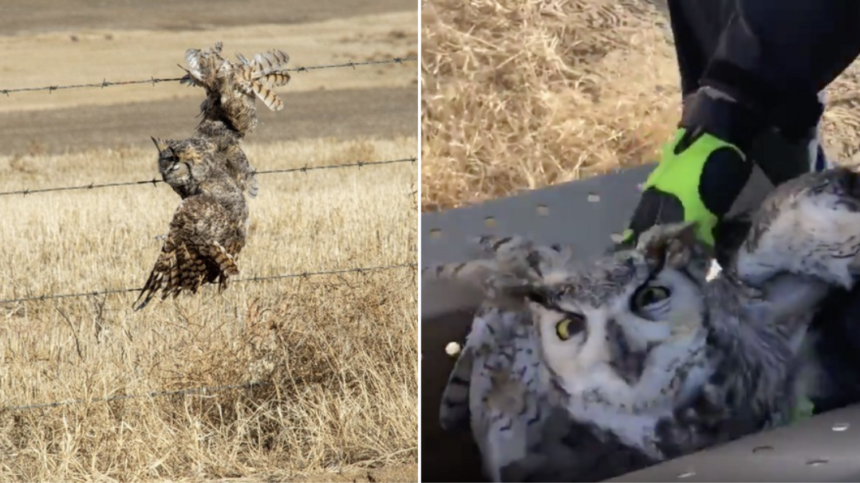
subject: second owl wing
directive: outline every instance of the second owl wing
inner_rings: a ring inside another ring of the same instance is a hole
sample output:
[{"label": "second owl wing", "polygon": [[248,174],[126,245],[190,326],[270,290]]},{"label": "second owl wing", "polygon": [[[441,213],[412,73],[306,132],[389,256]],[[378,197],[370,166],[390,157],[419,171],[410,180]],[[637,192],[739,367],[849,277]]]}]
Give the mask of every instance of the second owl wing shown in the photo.
[{"label": "second owl wing", "polygon": [[279,50],[272,50],[264,53],[259,53],[254,56],[253,63],[258,67],[260,75],[273,87],[277,87],[285,85],[290,81],[291,77],[285,70],[290,59],[288,54]]},{"label": "second owl wing", "polygon": [[563,408],[553,403],[550,392],[545,389],[540,372],[542,368],[528,315],[521,312],[506,311],[495,307],[487,306],[480,309],[443,393],[439,420],[445,430],[470,427],[474,439],[480,450],[485,475],[493,481],[539,481],[552,474],[570,475],[564,468],[569,462],[550,441],[559,428],[549,428],[546,424],[551,418],[566,413]]},{"label": "second owl wing", "polygon": [[813,277],[849,290],[853,285],[860,270],[860,174],[843,167],[820,172],[808,173],[780,185],[767,197],[754,215],[749,233],[737,253],[733,268],[742,281],[758,287],[781,272]]}]

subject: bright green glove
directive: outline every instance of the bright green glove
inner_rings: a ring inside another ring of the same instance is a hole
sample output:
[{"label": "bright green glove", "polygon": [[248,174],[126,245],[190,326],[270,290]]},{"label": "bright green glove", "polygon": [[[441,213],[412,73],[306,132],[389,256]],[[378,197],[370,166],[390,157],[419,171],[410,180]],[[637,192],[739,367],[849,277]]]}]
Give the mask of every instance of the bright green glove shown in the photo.
[{"label": "bright green glove", "polygon": [[[702,198],[725,196],[718,187],[723,184],[734,193],[740,191],[735,187],[745,185],[748,175],[745,156],[739,148],[710,134],[701,133],[687,146],[689,139],[685,139],[687,129],[681,128],[676,133],[673,140],[665,145],[661,161],[644,183],[642,199],[630,225],[623,235],[624,241],[631,241],[644,231],[655,224],[688,221],[696,221],[698,237],[713,248],[714,242],[713,229],[728,207],[722,207],[723,213],[715,213],[711,207],[723,204]],[[718,179],[709,180],[712,194],[702,193],[701,185],[705,168],[708,163],[719,163],[712,172],[725,179],[725,184]],[[682,142],[686,147],[679,148]]]},{"label": "bright green glove", "polygon": [[791,419],[791,424],[796,423],[802,421],[811,417],[814,415],[814,405],[812,401],[807,398],[803,398],[794,409]]}]

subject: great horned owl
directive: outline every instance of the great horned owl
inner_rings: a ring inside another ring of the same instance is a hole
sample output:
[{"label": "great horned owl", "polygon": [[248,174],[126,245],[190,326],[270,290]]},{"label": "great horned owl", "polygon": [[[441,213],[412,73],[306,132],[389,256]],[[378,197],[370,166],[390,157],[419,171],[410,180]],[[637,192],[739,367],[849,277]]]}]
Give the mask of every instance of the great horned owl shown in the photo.
[{"label": "great horned owl", "polygon": [[200,106],[202,119],[196,129],[195,136],[204,137],[213,142],[227,166],[227,170],[250,196],[255,197],[259,190],[254,170],[239,145],[244,136],[255,127],[258,121],[257,117],[255,99],[259,98],[270,110],[277,111],[283,109],[283,102],[273,91],[274,87],[286,85],[291,77],[283,70],[289,61],[289,56],[278,49],[256,55],[250,61],[238,53],[239,63],[232,63],[221,56],[222,42],[217,42],[214,47],[203,51],[199,49],[187,49],[185,56],[188,67],[181,82],[188,85],[203,87],[207,96]]},{"label": "great horned owl", "polygon": [[592,481],[609,478],[789,421],[809,386],[799,376],[817,361],[803,349],[805,331],[830,287],[851,288],[860,263],[860,183],[856,174],[844,169],[812,173],[778,187],[755,214],[751,232],[730,264],[708,281],[711,253],[696,241],[693,223],[659,226],[642,235],[636,248],[613,253],[589,262],[575,262],[568,247],[540,247],[521,237],[482,237],[477,242],[491,257],[424,269],[425,276],[467,283],[482,288],[486,297],[444,391],[439,421],[444,428],[470,428],[482,454],[485,473],[495,481]]},{"label": "great horned owl", "polygon": [[237,184],[214,160],[211,146],[192,139],[169,147],[155,140],[160,152],[159,167],[166,181],[182,198],[172,220],[160,254],[138,298],[143,300],[134,310],[139,310],[147,305],[159,290],[163,299],[172,294],[175,298],[183,289],[195,293],[203,283],[219,283],[219,291],[225,288],[229,277],[238,274],[237,258],[246,241],[248,217],[248,211],[243,193]]}]

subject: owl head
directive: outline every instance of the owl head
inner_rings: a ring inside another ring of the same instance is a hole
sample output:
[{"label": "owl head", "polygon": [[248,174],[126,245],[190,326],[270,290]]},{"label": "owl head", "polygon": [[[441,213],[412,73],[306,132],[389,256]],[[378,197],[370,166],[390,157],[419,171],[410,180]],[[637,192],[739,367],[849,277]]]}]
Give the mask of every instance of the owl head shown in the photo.
[{"label": "owl head", "polygon": [[587,263],[548,267],[521,290],[539,337],[542,357],[553,380],[572,400],[575,406],[584,411],[595,404],[614,407],[624,412],[636,414],[670,411],[692,399],[710,374],[705,351],[707,335],[704,291],[711,255],[696,241],[693,223],[657,227],[644,235],[635,249],[617,252]]},{"label": "owl head", "polygon": [[163,180],[183,197],[196,191],[202,181],[211,176],[214,167],[211,161],[214,153],[214,145],[202,139],[192,138],[184,140],[163,140],[159,138],[151,137],[158,151],[158,166]]},{"label": "owl head", "polygon": [[[482,288],[488,303],[529,313],[540,340],[540,352],[552,382],[569,397],[573,412],[605,411],[608,406],[628,414],[665,412],[688,402],[707,379],[710,370],[706,357],[706,307],[703,293],[711,260],[710,251],[696,240],[694,223],[658,226],[643,234],[636,248],[617,252],[586,262],[574,262],[571,250],[561,246],[541,247],[521,238],[482,237],[478,243],[493,257],[436,269],[437,276],[468,281]],[[598,419],[594,414],[580,414],[587,420]]]}]

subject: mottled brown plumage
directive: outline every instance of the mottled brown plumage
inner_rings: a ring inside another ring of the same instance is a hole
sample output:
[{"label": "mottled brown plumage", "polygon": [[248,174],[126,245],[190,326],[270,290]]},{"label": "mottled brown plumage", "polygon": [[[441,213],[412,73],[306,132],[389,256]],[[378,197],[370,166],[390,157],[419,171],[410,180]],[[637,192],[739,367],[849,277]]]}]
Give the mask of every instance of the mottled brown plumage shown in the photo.
[{"label": "mottled brown plumage", "polygon": [[[159,140],[154,140],[160,152],[159,166],[165,179],[182,198],[171,222],[169,231],[160,254],[138,299],[144,299],[134,310],[141,310],[160,290],[162,300],[171,295],[175,297],[182,291],[196,292],[205,283],[218,283],[220,291],[225,288],[229,278],[239,273],[237,258],[245,243],[247,232],[248,211],[242,191],[237,184],[219,165],[213,157],[212,145],[193,139],[167,145]],[[169,156],[162,154],[169,151]]]},{"label": "mottled brown plumage", "polygon": [[258,189],[255,172],[240,147],[240,142],[248,132],[254,129],[258,121],[257,117],[255,99],[259,98],[269,109],[277,111],[283,109],[283,102],[271,89],[287,84],[291,78],[283,69],[290,59],[283,51],[275,50],[255,55],[250,61],[238,53],[239,63],[232,63],[222,56],[222,42],[217,42],[214,47],[205,50],[189,49],[184,53],[188,67],[181,83],[203,87],[208,95],[200,107],[203,118],[197,127],[194,136],[207,138],[214,143],[226,170],[239,184],[241,189],[254,198]]}]

